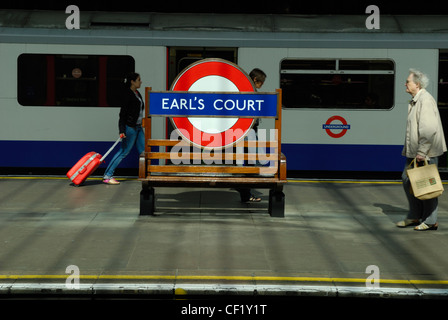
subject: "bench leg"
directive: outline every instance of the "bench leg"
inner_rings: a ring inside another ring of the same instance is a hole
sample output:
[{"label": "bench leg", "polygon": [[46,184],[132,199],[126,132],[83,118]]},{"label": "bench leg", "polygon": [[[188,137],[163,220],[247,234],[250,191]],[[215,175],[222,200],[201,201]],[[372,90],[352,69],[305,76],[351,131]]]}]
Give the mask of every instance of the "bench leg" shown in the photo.
[{"label": "bench leg", "polygon": [[284,217],[285,203],[285,196],[282,190],[270,190],[269,195],[269,213],[271,217]]},{"label": "bench leg", "polygon": [[142,185],[142,189],[140,193],[140,215],[154,215],[155,207],[155,196],[154,189],[153,187],[149,187],[147,184],[143,183]]}]

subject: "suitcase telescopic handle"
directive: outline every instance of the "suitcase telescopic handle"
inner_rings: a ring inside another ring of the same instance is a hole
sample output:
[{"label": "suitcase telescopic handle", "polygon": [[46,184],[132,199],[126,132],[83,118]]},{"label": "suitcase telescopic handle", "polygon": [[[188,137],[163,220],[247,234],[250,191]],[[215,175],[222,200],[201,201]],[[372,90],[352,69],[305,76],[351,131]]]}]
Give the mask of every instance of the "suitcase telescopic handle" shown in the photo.
[{"label": "suitcase telescopic handle", "polygon": [[100,160],[100,162],[104,162],[103,161],[115,147],[122,139],[123,138],[119,137],[109,150],[108,150]]}]

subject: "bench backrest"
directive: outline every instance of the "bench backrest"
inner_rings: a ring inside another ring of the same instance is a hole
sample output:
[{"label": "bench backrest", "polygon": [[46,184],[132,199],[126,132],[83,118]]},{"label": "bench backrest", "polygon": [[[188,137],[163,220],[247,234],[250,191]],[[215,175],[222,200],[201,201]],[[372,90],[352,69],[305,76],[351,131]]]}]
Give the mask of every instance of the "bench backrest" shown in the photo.
[{"label": "bench backrest", "polygon": [[[181,129],[172,133],[170,139],[151,139],[151,127],[152,117],[158,116],[167,117],[200,117],[206,115],[195,113],[198,109],[186,109],[192,106],[188,99],[182,107],[178,102],[173,106],[171,98],[175,92],[152,92],[150,88],[145,88],[145,116],[143,123],[145,130],[145,155],[141,159],[139,178],[143,178],[155,174],[168,174],[172,173],[188,175],[197,174],[228,175],[272,175],[280,179],[286,179],[286,170],[279,173],[280,163],[282,159],[281,148],[281,122],[282,108],[281,89],[277,89],[275,93],[268,93],[270,98],[275,97],[275,103],[274,110],[263,110],[257,105],[252,105],[248,113],[238,117],[259,118],[275,118],[275,128],[264,131],[258,130],[258,138],[253,130],[247,134],[245,138],[231,143],[225,147],[209,147],[201,145],[193,139],[188,139]],[[192,100],[204,99],[202,104],[196,104],[196,106],[204,106],[214,102],[207,102],[206,99],[215,99],[215,110],[227,112],[232,111],[237,111],[234,104],[225,108],[224,100],[218,97],[204,93],[197,93]],[[241,93],[254,97],[260,97],[255,93]],[[177,96],[177,99],[187,99],[188,95]],[[223,116],[235,116],[238,114],[229,112]],[[222,115],[211,115],[218,118]],[[253,111],[263,111],[258,113]]]}]

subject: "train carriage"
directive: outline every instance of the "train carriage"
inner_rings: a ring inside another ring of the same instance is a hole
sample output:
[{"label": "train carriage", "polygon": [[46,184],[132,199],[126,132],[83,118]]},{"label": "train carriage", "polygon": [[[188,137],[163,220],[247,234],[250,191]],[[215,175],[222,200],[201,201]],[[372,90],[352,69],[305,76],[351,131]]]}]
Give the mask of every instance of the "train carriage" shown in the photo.
[{"label": "train carriage", "polygon": [[[410,68],[416,68],[426,72],[431,80],[428,90],[438,101],[446,133],[448,66],[448,19],[443,16],[381,16],[380,29],[367,29],[365,23],[367,15],[351,16],[254,15],[224,14],[189,14],[81,12],[80,30],[69,30],[64,23],[68,15],[63,12],[3,10],[0,14],[0,52],[1,88],[0,147],[4,156],[0,158],[0,173],[51,173],[66,172],[82,154],[92,150],[105,151],[118,135],[119,89],[125,73],[134,70],[142,75],[143,86],[150,86],[155,90],[167,90],[176,76],[183,68],[200,59],[215,57],[235,62],[247,72],[256,67],[263,69],[268,76],[262,90],[273,91],[277,88],[283,89],[283,115],[282,150],[288,158],[288,170],[301,176],[324,177],[337,173],[362,172],[376,175],[401,172],[404,162],[401,155],[409,95],[405,91],[404,83]],[[152,127],[152,137],[169,138],[170,124],[161,120]],[[137,174],[137,154],[133,153],[120,166],[121,172]],[[269,119],[261,123],[261,128],[273,127]],[[444,157],[440,164],[442,170],[448,166]]]}]

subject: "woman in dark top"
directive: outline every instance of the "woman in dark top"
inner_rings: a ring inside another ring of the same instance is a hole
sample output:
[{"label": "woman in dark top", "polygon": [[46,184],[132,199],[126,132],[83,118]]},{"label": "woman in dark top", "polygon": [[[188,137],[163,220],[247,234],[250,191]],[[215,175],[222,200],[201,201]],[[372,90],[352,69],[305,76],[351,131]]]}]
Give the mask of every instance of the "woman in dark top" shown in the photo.
[{"label": "woman in dark top", "polygon": [[144,113],[144,101],[137,89],[139,89],[142,82],[139,73],[131,73],[125,78],[126,89],[124,90],[122,106],[120,110],[119,119],[119,129],[120,137],[123,138],[120,149],[113,157],[106,170],[102,181],[107,184],[120,184],[113,176],[115,170],[119,164],[130,152],[134,145],[136,146],[139,154],[144,151],[144,144],[145,142],[144,131],[142,127],[142,121]]}]

